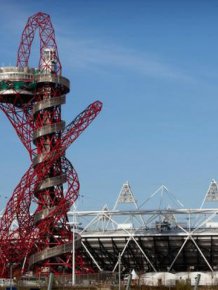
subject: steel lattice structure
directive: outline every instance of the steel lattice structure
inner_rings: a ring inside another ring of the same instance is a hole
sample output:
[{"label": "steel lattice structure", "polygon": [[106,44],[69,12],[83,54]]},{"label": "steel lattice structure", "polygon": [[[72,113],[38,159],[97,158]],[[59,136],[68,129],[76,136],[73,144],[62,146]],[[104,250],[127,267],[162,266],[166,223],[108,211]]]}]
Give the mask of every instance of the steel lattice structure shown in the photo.
[{"label": "steel lattice structure", "polygon": [[[0,108],[5,114],[11,123],[20,139],[30,155],[31,165],[15,189],[0,220],[0,276],[4,277],[9,275],[9,268],[13,263],[14,275],[30,270],[44,272],[53,272],[70,271],[71,265],[72,235],[68,221],[67,212],[77,198],[80,186],[77,174],[71,163],[65,156],[65,151],[79,136],[101,111],[102,103],[98,101],[91,104],[70,123],[67,127],[61,116],[61,106],[65,103],[66,95],[69,91],[69,80],[61,75],[61,65],[58,54],[54,31],[49,15],[39,12],[28,19],[27,23],[24,29],[18,51],[16,67],[0,67]],[[29,60],[32,43],[37,30],[39,31],[40,45],[40,57],[38,69],[29,68]],[[76,256],[77,271],[84,271],[83,262],[79,254]],[[80,237],[76,236],[76,248],[80,246]],[[13,230],[12,226],[13,221],[19,226]],[[34,207],[34,213],[30,215],[30,209]],[[92,270],[86,267],[86,271]]]},{"label": "steel lattice structure", "polygon": [[[139,206],[137,200],[132,191],[129,183],[124,183],[113,208],[109,209],[106,205],[101,210],[81,211],[76,208],[67,214],[79,225],[77,232],[82,236],[81,244],[81,253],[84,261],[97,271],[104,272],[118,272],[119,263],[121,263],[122,273],[127,274],[134,270],[140,275],[149,275],[164,273],[178,274],[177,278],[185,275],[190,272],[210,273],[210,282],[214,281],[217,286],[218,268],[218,208],[215,207],[218,200],[218,183],[213,180],[204,198],[208,203],[204,202],[200,208],[192,209],[184,208],[183,204],[163,185],[155,191]],[[171,278],[175,281],[177,277]]]}]

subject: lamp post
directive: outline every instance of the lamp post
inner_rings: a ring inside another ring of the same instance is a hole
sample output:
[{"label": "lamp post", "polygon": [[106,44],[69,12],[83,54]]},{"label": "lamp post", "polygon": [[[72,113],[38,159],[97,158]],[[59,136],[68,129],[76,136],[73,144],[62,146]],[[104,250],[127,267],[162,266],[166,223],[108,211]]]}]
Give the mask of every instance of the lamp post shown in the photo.
[{"label": "lamp post", "polygon": [[121,290],[121,255],[119,252],[118,261],[118,276],[119,290]]},{"label": "lamp post", "polygon": [[72,245],[72,286],[76,285],[75,284],[75,238],[74,223],[73,225],[73,230]]},{"label": "lamp post", "polygon": [[75,260],[76,252],[76,237],[78,225],[82,224],[80,223],[78,224],[76,220],[76,214],[74,211],[73,216],[73,220],[72,222],[68,222],[68,226],[69,224],[72,230],[72,275],[72,279],[71,283],[73,287],[74,286],[76,285],[76,270],[75,272],[76,264]]},{"label": "lamp post", "polygon": [[12,290],[12,276],[13,270],[12,272],[13,263],[11,263],[9,264],[10,270],[10,290]]},{"label": "lamp post", "polygon": [[73,217],[73,223],[69,222],[66,224],[70,225],[70,226],[72,230],[72,252],[71,250],[72,256],[72,268],[71,283],[72,286],[75,286],[76,281],[75,270],[75,228],[74,215]]},{"label": "lamp post", "polygon": [[75,230],[76,226],[75,213],[73,216],[72,231],[73,234],[72,239],[72,286],[75,286],[76,282],[75,269]]}]

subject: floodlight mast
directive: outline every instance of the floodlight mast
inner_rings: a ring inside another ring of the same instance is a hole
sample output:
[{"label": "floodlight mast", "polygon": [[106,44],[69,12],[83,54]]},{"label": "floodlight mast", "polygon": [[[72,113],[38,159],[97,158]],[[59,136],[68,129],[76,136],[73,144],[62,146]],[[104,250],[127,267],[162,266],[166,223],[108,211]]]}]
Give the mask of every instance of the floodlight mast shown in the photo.
[{"label": "floodlight mast", "polygon": [[[7,204],[5,211],[0,221],[0,276],[5,277],[9,275],[10,269],[9,265],[13,264],[13,272],[19,274],[20,268],[24,272],[28,270],[46,273],[52,272],[71,271],[72,233],[68,221],[67,212],[78,197],[80,187],[77,173],[65,155],[66,150],[79,136],[101,111],[102,103],[98,101],[94,102],[81,113],[66,127],[61,115],[61,106],[65,103],[66,95],[70,90],[69,80],[61,76],[62,68],[55,39],[54,30],[49,15],[39,12],[29,18],[22,35],[17,57],[17,67],[0,67],[0,109],[5,113],[28,152],[32,163],[30,167],[20,181]],[[39,30],[40,44],[40,57],[38,69],[29,68],[29,60],[32,43],[37,30]],[[84,272],[83,263],[81,257],[77,256],[76,261],[78,270]],[[35,213],[30,216],[30,207],[35,202]],[[19,224],[16,229],[10,228],[14,220]],[[75,249],[79,247],[80,241],[78,238],[75,242]],[[92,270],[86,267],[86,271]],[[66,189],[62,190],[65,185]]]}]

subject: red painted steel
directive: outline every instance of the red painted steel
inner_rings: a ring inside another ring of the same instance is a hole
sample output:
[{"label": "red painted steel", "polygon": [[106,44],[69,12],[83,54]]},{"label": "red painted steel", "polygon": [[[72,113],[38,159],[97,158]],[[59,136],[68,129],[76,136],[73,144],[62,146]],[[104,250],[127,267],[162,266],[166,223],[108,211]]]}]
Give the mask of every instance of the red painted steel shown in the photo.
[{"label": "red painted steel", "polygon": [[57,71],[60,75],[62,67],[59,59],[58,54],[57,46],[55,40],[55,33],[49,15],[45,13],[40,12],[30,17],[29,17],[28,21],[23,31],[17,57],[17,67],[27,67],[30,55],[31,50],[31,46],[35,35],[36,30],[39,29],[40,47],[40,53],[39,68],[41,72],[45,70],[50,66],[45,60],[43,54],[43,50],[46,48],[50,48],[55,49],[56,54],[57,66]]},{"label": "red painted steel", "polygon": [[[18,52],[17,65],[21,70],[28,66],[31,47],[36,30],[39,29],[40,45],[40,58],[38,71],[34,70],[33,78],[21,85],[28,88],[30,94],[23,95],[22,90],[17,89],[17,83],[10,80],[3,84],[10,90],[0,94],[0,109],[5,113],[28,152],[32,163],[15,189],[0,220],[0,276],[4,277],[9,275],[10,264],[13,264],[14,274],[21,274],[28,270],[40,272],[51,272],[71,271],[71,248],[57,254],[57,249],[72,242],[72,235],[68,221],[67,212],[77,199],[80,186],[77,173],[65,155],[67,149],[92,122],[101,110],[103,104],[98,101],[94,102],[75,118],[69,125],[65,126],[61,118],[61,106],[64,102],[64,96],[70,90],[60,82],[61,72],[61,65],[58,55],[54,32],[49,15],[40,12],[29,18],[24,30]],[[77,272],[92,271],[88,266],[84,266],[81,256],[76,256]],[[47,251],[52,249],[54,253],[46,256]],[[17,223],[17,227],[13,228],[13,222]]]}]

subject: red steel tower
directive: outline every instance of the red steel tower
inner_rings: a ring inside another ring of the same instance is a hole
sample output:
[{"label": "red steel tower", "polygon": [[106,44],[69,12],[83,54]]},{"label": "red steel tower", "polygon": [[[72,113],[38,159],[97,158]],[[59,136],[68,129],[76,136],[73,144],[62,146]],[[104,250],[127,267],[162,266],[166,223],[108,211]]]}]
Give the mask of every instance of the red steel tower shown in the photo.
[{"label": "red steel tower", "polygon": [[[65,151],[78,137],[93,120],[101,110],[103,104],[98,101],[94,102],[75,118],[67,127],[61,117],[61,106],[65,103],[66,95],[70,89],[69,80],[63,77],[61,73],[62,69],[58,54],[53,27],[49,15],[40,12],[29,18],[22,34],[21,42],[18,51],[16,67],[0,67],[0,109],[4,112],[14,128],[21,141],[30,155],[31,165],[15,189],[0,220],[0,276],[4,277],[8,275],[10,266],[13,264],[14,273],[23,273],[29,270],[37,272],[67,272],[71,267],[72,235],[68,221],[67,212],[77,198],[79,190],[79,181],[75,170],[70,162],[65,156]],[[40,45],[40,57],[38,69],[30,68],[28,63],[32,43],[37,30],[39,31]],[[82,259],[78,254],[76,258],[77,271],[85,271]],[[76,248],[80,247],[80,237],[76,235]],[[18,224],[16,228],[11,228],[14,222]],[[90,270],[86,266],[86,271]]]}]

